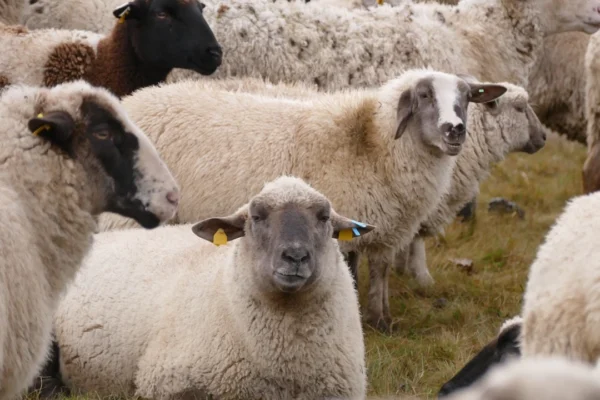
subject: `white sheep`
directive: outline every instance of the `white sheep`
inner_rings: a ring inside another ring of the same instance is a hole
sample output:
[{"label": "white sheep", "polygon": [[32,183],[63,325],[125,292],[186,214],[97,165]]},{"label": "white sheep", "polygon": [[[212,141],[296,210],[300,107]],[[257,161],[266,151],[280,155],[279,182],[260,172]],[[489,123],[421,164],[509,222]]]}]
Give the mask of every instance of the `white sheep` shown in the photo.
[{"label": "white sheep", "polygon": [[[327,198],[296,177],[283,176],[269,183],[246,204],[230,216],[207,219],[198,223],[164,227],[152,231],[126,230],[97,234],[93,250],[61,304],[55,318],[56,338],[60,348],[61,370],[64,380],[73,391],[93,391],[102,395],[117,394],[153,399],[172,399],[184,394],[197,398],[241,399],[365,399],[366,375],[364,345],[357,296],[348,270],[334,238],[365,236],[374,227],[337,214]],[[221,233],[228,244],[222,247],[199,241],[198,237],[213,243]]]},{"label": "white sheep", "polygon": [[431,285],[434,281],[427,268],[424,238],[443,232],[443,228],[454,220],[457,213],[467,202],[478,195],[480,184],[489,174],[493,165],[501,161],[511,152],[524,152],[532,154],[544,147],[546,137],[544,129],[529,103],[528,93],[522,87],[506,83],[499,83],[509,90],[495,102],[479,105],[470,109],[468,118],[469,122],[468,137],[463,150],[458,157],[449,192],[444,197],[434,212],[421,225],[419,233],[407,249],[398,249],[395,264],[397,272],[408,271],[423,286]]},{"label": "white sheep", "polygon": [[134,218],[146,228],[153,228],[172,217],[176,211],[179,193],[177,184],[148,139],[127,117],[117,99],[105,89],[95,88],[84,82],[73,82],[50,89],[24,86],[15,86],[0,92],[0,137],[2,141],[0,148],[0,400],[9,400],[21,394],[28,386],[44,361],[51,339],[52,316],[61,295],[74,276],[92,244],[97,215],[105,210]]},{"label": "white sheep", "polygon": [[598,77],[600,76],[600,61],[598,60],[600,53],[600,34],[598,35],[593,35],[590,39],[585,58],[585,78],[586,82],[585,93],[585,114],[587,121],[587,157],[583,166],[583,189],[585,193],[594,192],[600,190],[600,113],[598,110],[600,107],[600,81]]},{"label": "white sheep", "polygon": [[[300,2],[273,2],[269,0],[222,0],[206,7],[206,17],[224,49],[223,64],[214,76],[245,76],[262,77],[274,82],[306,81],[316,83],[323,91],[377,85],[398,75],[402,69],[427,66],[449,73],[467,73],[485,81],[506,81],[525,86],[531,67],[541,51],[544,36],[562,31],[579,30],[592,33],[598,29],[600,0],[557,0],[549,7],[546,2],[525,2],[521,0],[463,0],[457,6],[405,2],[395,8],[385,5],[367,10],[348,10],[337,7],[322,7],[319,2],[304,4]],[[195,76],[190,73],[174,71],[166,81]]]},{"label": "white sheep", "polygon": [[541,245],[530,270],[525,292],[522,313],[523,321],[521,346],[523,357],[546,355],[560,355],[586,362],[594,363],[600,356],[600,347],[598,340],[600,313],[600,300],[598,286],[600,279],[600,271],[594,237],[600,226],[600,192],[577,197],[570,200]]},{"label": "white sheep", "polygon": [[530,359],[517,359],[498,366],[491,370],[481,381],[469,388],[459,391],[444,399],[451,400],[556,400],[595,400],[600,398],[600,370],[596,368],[560,357],[537,357]]},{"label": "white sheep", "polygon": [[[328,196],[342,213],[373,221],[379,231],[344,246],[344,251],[366,249],[373,277],[367,319],[373,326],[388,329],[391,321],[387,299],[387,279],[392,249],[397,245],[407,245],[415,234],[422,219],[431,212],[447,188],[454,163],[464,141],[468,98],[472,102],[492,101],[507,90],[499,85],[469,84],[456,76],[426,69],[408,71],[380,88],[331,93],[316,93],[309,99],[292,99],[226,91],[211,87],[211,81],[188,81],[141,90],[123,99],[123,105],[152,138],[184,190],[176,221],[186,223],[221,212],[231,212],[244,203],[249,193],[259,191],[263,182],[285,173],[300,176]],[[114,218],[102,218],[101,230],[135,226]]]},{"label": "white sheep", "polygon": [[102,34],[86,31],[59,29],[45,29],[31,30],[19,25],[0,25],[0,53],[4,55],[0,60],[0,85],[20,83],[43,86],[51,86],[71,80],[84,79],[94,85],[106,87],[118,96],[124,96],[139,88],[156,84],[164,80],[173,68],[185,68],[207,76],[213,73],[221,63],[221,49],[202,14],[202,7],[196,2],[185,2],[174,0],[148,2],[137,0],[114,9],[113,23],[114,27],[110,33]]}]

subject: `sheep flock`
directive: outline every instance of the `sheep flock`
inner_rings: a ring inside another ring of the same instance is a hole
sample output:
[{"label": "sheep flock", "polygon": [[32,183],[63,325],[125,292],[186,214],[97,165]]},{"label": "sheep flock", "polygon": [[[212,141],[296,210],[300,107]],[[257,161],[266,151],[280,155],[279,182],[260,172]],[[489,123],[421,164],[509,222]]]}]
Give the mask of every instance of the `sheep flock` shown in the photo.
[{"label": "sheep flock", "polygon": [[600,400],[600,249],[600,194],[600,0],[0,0],[0,400],[116,399],[195,400],[428,400]]}]

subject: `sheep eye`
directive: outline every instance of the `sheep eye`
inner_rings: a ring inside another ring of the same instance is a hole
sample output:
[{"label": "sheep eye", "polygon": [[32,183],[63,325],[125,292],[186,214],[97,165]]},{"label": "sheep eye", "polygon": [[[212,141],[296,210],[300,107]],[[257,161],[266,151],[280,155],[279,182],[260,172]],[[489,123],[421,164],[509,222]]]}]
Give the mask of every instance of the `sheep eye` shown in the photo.
[{"label": "sheep eye", "polygon": [[525,108],[521,106],[516,106],[515,108],[517,112],[523,113],[525,112]]},{"label": "sheep eye", "polygon": [[168,15],[165,11],[161,11],[156,14],[157,17],[161,19],[165,19],[169,16]]},{"label": "sheep eye", "polygon": [[330,217],[328,214],[323,214],[318,217],[319,221],[324,222],[325,222],[329,221]]},{"label": "sheep eye", "polygon": [[252,218],[252,219],[254,222],[258,222],[261,221],[262,217],[261,219],[261,216],[257,215],[253,215]]},{"label": "sheep eye", "polygon": [[110,135],[109,131],[104,130],[102,131],[98,131],[93,133],[93,136],[98,139],[101,140],[105,140],[109,138],[110,136]]},{"label": "sheep eye", "polygon": [[429,97],[428,93],[424,92],[420,92],[422,93],[419,93],[419,97],[422,99],[428,99]]}]

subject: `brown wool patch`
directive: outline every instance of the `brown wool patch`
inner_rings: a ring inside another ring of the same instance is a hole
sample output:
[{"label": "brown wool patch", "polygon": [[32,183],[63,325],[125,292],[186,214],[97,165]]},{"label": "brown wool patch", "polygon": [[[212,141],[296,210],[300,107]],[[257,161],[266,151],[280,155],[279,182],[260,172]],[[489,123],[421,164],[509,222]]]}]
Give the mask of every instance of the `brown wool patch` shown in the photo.
[{"label": "brown wool patch", "polygon": [[222,16],[222,15],[230,9],[230,7],[224,4],[221,4],[217,11],[217,18]]},{"label": "brown wool patch", "polygon": [[9,80],[6,76],[0,75],[0,91],[6,87],[10,85],[10,81]]},{"label": "brown wool patch", "polygon": [[21,25],[3,25],[1,26],[0,27],[0,32],[15,35],[25,35],[29,33],[29,30],[25,27]]},{"label": "brown wool patch", "polygon": [[50,87],[65,82],[81,79],[90,67],[95,58],[94,50],[88,45],[80,43],[63,43],[56,47],[49,57],[44,69],[44,85]]}]

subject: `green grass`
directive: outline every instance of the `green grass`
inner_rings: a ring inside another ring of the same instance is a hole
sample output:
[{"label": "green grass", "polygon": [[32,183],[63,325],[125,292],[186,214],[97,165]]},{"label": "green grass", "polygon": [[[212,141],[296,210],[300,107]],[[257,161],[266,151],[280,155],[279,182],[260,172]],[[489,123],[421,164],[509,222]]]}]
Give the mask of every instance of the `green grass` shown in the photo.
[{"label": "green grass", "polygon": [[[419,399],[434,398],[441,385],[452,376],[484,345],[494,336],[503,320],[518,314],[529,267],[543,238],[570,198],[581,193],[581,170],[585,157],[585,147],[553,135],[548,140],[546,147],[535,155],[515,154],[496,166],[491,177],[482,185],[475,224],[456,222],[446,230],[444,240],[430,239],[427,243],[429,269],[437,283],[431,288],[420,290],[411,278],[392,275],[390,282],[390,302],[398,329],[393,335],[385,335],[365,326],[365,333],[370,396],[414,396]],[[494,197],[503,197],[516,202],[527,212],[523,221],[515,215],[496,215],[487,212],[487,202]],[[365,306],[368,281],[367,266],[362,264],[360,274],[361,305]],[[468,258],[474,261],[474,272],[470,274],[448,261],[452,258]],[[75,397],[68,400],[98,400],[97,396]]]},{"label": "green grass", "polygon": [[[411,278],[393,273],[390,280],[390,304],[398,328],[393,335],[383,335],[365,326],[370,395],[414,395],[420,398],[434,398],[441,385],[450,378],[484,345],[494,337],[503,320],[519,313],[528,270],[539,245],[568,200],[572,197],[581,194],[581,170],[586,154],[584,146],[551,135],[545,148],[534,155],[514,154],[494,168],[492,175],[483,183],[478,201],[477,218],[474,224],[456,222],[448,228],[443,239],[431,238],[427,243],[427,254],[430,271],[436,282],[432,288],[420,289]],[[526,211],[525,218],[521,220],[516,215],[487,213],[487,202],[494,197],[502,197],[514,201]],[[367,265],[361,265],[360,278],[361,305],[365,306],[368,281]],[[448,261],[452,258],[468,258],[474,261],[474,270],[471,274]]]}]

